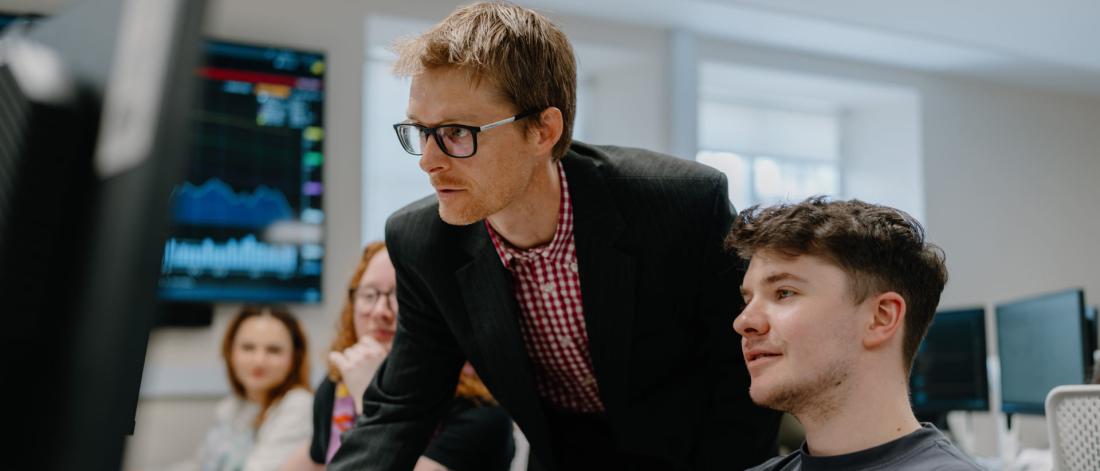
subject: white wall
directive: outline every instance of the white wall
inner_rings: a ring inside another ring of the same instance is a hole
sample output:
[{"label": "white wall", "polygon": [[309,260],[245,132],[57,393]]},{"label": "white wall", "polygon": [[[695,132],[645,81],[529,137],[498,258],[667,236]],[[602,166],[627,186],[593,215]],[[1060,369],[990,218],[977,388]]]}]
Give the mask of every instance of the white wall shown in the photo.
[{"label": "white wall", "polygon": [[946,304],[1005,299],[1069,287],[1084,287],[1092,304],[1100,300],[1100,251],[1094,246],[1100,238],[1100,165],[1100,99],[1029,91],[968,81],[958,80],[931,83],[925,96],[925,160],[927,204],[931,236],[946,249],[952,280],[944,297]]},{"label": "white wall", "polygon": [[[923,222],[927,222],[924,193],[925,176],[923,172],[919,97],[903,93],[895,99],[853,106],[845,112],[842,135],[843,185],[846,196],[902,209]],[[896,178],[883,178],[889,174]]]}]

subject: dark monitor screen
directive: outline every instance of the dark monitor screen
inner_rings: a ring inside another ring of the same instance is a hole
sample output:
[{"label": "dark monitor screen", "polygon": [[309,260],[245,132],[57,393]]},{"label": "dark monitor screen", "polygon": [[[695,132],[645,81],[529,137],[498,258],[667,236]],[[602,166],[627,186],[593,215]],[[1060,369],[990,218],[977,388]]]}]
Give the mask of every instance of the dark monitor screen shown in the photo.
[{"label": "dark monitor screen", "polygon": [[[210,40],[205,46],[205,64],[197,71],[201,79],[200,103],[194,113],[191,163],[186,180],[175,188],[172,199],[172,228],[165,245],[159,292],[161,300],[192,301],[320,302],[323,253],[321,230],[324,219],[322,200],[324,69],[323,53]],[[281,226],[296,234],[314,234],[289,241],[268,237]]]},{"label": "dark monitor screen", "polygon": [[22,14],[14,12],[0,12],[0,33],[8,26],[18,21],[23,21],[32,24],[42,19],[42,16],[38,14]]},{"label": "dark monitor screen", "polygon": [[1007,413],[1045,414],[1045,397],[1055,386],[1082,383],[1091,352],[1086,352],[1084,293],[1079,288],[996,305],[996,319],[1001,376],[1002,410]]},{"label": "dark monitor screen", "polygon": [[910,389],[914,410],[918,416],[945,413],[952,410],[971,411],[984,411],[989,409],[989,394],[984,309],[979,308],[938,311],[915,358],[910,378]]},{"label": "dark monitor screen", "polygon": [[14,387],[3,388],[3,403],[20,405],[6,409],[3,423],[20,432],[8,437],[4,469],[67,470],[120,470],[126,434],[132,434],[155,297],[170,191],[181,178],[187,155],[188,123],[184,113],[192,101],[204,0],[90,0],[71,3],[29,28],[6,27],[0,49],[0,295],[8,321],[0,333],[0,356],[10,359],[4,371]]}]

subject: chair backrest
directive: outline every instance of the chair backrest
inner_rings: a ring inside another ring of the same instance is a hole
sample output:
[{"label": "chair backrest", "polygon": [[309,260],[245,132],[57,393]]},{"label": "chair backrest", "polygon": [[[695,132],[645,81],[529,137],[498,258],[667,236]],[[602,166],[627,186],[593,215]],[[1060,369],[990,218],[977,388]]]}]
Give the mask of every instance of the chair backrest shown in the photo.
[{"label": "chair backrest", "polygon": [[1046,413],[1048,432],[1053,458],[1054,469],[1062,471],[1097,470],[1100,465],[1100,385],[1068,385],[1055,387],[1046,397]]}]

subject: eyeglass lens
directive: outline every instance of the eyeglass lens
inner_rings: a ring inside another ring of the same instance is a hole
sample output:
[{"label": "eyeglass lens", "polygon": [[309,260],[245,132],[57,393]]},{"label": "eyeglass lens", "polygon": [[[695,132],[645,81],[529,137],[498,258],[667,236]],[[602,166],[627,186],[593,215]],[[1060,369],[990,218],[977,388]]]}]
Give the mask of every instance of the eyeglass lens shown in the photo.
[{"label": "eyeglass lens", "polygon": [[[444,152],[452,156],[461,157],[472,155],[476,146],[474,134],[468,129],[456,126],[441,126],[435,131],[439,137],[437,144],[442,142]],[[429,134],[430,130],[413,125],[399,125],[398,130],[400,139],[407,152],[417,155],[422,155],[428,140],[432,138]]]}]

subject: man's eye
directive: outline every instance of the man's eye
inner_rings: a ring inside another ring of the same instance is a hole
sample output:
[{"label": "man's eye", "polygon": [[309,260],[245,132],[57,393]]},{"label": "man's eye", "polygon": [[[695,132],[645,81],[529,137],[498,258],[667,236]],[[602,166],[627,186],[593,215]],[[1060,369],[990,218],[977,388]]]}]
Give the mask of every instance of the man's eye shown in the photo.
[{"label": "man's eye", "polygon": [[464,128],[453,127],[447,129],[447,137],[458,139],[467,137],[469,133],[469,130]]},{"label": "man's eye", "polygon": [[779,299],[783,299],[794,295],[795,294],[792,290],[780,289],[782,290],[777,290],[777,298]]}]

